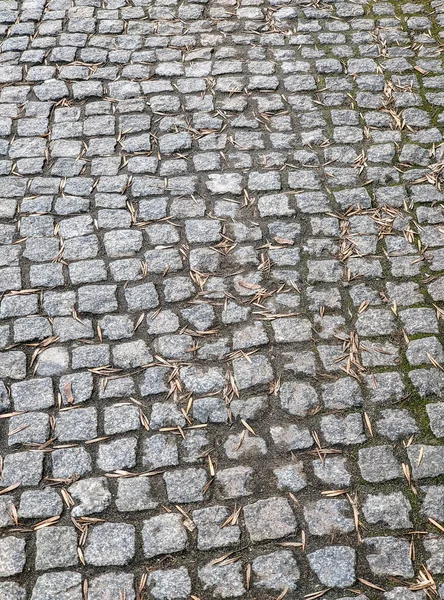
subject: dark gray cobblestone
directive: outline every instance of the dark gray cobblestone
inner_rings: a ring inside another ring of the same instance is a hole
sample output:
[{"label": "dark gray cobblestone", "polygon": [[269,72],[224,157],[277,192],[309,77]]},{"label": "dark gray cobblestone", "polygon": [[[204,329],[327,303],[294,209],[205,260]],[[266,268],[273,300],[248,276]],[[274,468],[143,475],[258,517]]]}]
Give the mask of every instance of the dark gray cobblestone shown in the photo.
[{"label": "dark gray cobblestone", "polygon": [[157,600],[227,598],[315,600],[421,600],[444,597],[444,329],[444,189],[443,172],[444,72],[442,60],[444,9],[440,0],[417,3],[362,0],[0,0],[0,600]]}]

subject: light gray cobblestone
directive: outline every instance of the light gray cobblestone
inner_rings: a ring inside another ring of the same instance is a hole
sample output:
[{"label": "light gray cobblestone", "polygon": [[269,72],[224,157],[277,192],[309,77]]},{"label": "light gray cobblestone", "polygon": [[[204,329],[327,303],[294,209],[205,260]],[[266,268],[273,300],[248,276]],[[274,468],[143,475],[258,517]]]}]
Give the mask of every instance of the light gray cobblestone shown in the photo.
[{"label": "light gray cobblestone", "polygon": [[[325,599],[422,599],[428,594],[442,596],[444,496],[443,323],[444,269],[442,125],[444,121],[443,9],[435,0],[413,3],[368,0],[319,3],[292,0],[176,1],[5,0],[0,8],[0,594],[2,600],[117,600],[193,598],[306,597],[325,592]],[[424,589],[413,589],[425,567],[436,580]]]}]

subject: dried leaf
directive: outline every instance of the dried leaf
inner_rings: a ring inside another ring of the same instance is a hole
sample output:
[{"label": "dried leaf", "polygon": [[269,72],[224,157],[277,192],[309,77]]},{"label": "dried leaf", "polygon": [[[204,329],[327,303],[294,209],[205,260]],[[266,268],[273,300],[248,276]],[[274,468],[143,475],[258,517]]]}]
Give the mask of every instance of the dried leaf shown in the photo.
[{"label": "dried leaf", "polygon": [[358,578],[358,582],[359,581],[364,585],[371,588],[385,592],[385,589],[384,589],[377,585],[362,578]]},{"label": "dried leaf", "polygon": [[315,592],[304,596],[305,599],[308,600],[314,600],[323,596],[331,590],[333,588],[328,588],[317,592]]}]

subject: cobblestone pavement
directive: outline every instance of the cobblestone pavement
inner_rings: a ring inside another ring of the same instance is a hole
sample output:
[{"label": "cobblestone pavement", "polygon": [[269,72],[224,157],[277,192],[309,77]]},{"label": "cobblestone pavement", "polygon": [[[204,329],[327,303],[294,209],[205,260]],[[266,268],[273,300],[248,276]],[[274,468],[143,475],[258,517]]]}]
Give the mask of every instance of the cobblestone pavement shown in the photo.
[{"label": "cobblestone pavement", "polygon": [[440,189],[443,169],[444,71],[442,62],[444,3],[267,0],[0,0],[0,348],[0,600],[154,600],[230,598],[426,600],[444,596],[444,352],[442,344],[444,305],[444,196]]}]

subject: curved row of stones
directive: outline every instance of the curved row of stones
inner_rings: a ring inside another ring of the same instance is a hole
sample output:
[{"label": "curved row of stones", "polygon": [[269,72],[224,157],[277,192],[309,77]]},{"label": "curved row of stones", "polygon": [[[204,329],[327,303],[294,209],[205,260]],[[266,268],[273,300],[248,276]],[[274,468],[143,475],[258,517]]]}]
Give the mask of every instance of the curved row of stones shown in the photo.
[{"label": "curved row of stones", "polygon": [[417,600],[444,595],[444,445],[442,314],[444,310],[444,216],[440,186],[444,84],[441,41],[442,3],[327,2],[240,0],[132,0],[3,0],[0,5],[0,428],[0,599],[5,600],[170,600],[184,598],[296,598]]}]

